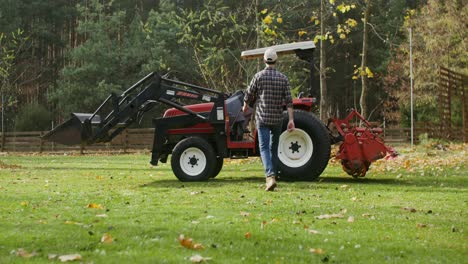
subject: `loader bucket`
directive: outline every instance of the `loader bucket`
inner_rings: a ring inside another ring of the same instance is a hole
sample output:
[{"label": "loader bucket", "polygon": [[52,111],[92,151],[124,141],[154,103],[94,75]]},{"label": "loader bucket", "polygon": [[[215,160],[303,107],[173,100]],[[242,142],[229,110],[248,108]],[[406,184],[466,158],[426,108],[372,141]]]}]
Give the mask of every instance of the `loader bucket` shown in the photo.
[{"label": "loader bucket", "polygon": [[92,136],[92,125],[96,125],[100,124],[100,116],[96,115],[92,118],[92,121],[88,120],[94,115],[92,114],[80,113],[72,113],[71,118],[58,126],[43,136],[43,139],[54,142],[66,145],[84,145],[88,144]]}]

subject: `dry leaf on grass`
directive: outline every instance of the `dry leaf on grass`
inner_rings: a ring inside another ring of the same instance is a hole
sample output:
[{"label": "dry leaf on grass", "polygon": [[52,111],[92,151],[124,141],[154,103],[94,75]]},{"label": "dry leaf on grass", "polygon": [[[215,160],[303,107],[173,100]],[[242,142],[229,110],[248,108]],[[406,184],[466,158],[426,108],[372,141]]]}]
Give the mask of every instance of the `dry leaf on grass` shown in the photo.
[{"label": "dry leaf on grass", "polygon": [[82,260],[82,256],[79,254],[72,254],[68,255],[63,255],[58,257],[58,259],[62,262],[66,262],[73,261]]},{"label": "dry leaf on grass", "polygon": [[180,234],[178,238],[179,243],[184,247],[190,249],[196,249],[194,250],[204,249],[204,246],[200,243],[194,243],[192,238],[184,238],[186,237],[182,234]]},{"label": "dry leaf on grass", "polygon": [[96,209],[103,209],[102,205],[93,203],[91,203],[87,205],[87,208]]},{"label": "dry leaf on grass", "polygon": [[192,255],[194,256],[190,257],[190,261],[193,263],[199,263],[207,261],[213,259],[208,257],[203,257],[200,255]]},{"label": "dry leaf on grass", "polygon": [[106,233],[102,236],[101,241],[101,243],[108,244],[114,243],[112,242],[114,241],[111,235]]},{"label": "dry leaf on grass", "polygon": [[10,253],[14,254],[19,257],[26,258],[30,258],[38,255],[37,254],[37,253],[33,251],[34,252],[27,252],[25,249],[21,248],[16,249],[18,250],[14,250]]},{"label": "dry leaf on grass", "polygon": [[251,238],[251,233],[250,232],[246,232],[244,236],[245,236],[246,240],[247,239]]},{"label": "dry leaf on grass", "polygon": [[324,254],[325,252],[323,249],[319,248],[311,248],[309,251],[314,254]]},{"label": "dry leaf on grass", "polygon": [[344,218],[344,215],[340,213],[336,214],[327,214],[321,215],[314,217],[317,219],[327,219],[340,218]]},{"label": "dry leaf on grass", "polygon": [[353,216],[349,216],[347,221],[350,223],[354,222],[354,217]]},{"label": "dry leaf on grass", "polygon": [[251,213],[242,211],[241,210],[240,215],[246,217],[250,216],[250,214]]},{"label": "dry leaf on grass", "polygon": [[319,234],[319,231],[311,229],[306,230],[311,234]]},{"label": "dry leaf on grass", "polygon": [[419,223],[417,225],[418,228],[423,228],[427,227],[427,224]]}]

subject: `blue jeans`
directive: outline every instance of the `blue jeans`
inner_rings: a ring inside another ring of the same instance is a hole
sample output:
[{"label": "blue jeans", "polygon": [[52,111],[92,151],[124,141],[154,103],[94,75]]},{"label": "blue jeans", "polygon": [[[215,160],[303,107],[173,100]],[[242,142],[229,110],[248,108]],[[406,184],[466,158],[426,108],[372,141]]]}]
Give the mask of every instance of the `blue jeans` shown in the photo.
[{"label": "blue jeans", "polygon": [[267,125],[257,124],[258,137],[260,153],[264,168],[266,177],[273,176],[277,176],[278,166],[278,147],[279,139],[281,132],[281,124],[275,125]]}]

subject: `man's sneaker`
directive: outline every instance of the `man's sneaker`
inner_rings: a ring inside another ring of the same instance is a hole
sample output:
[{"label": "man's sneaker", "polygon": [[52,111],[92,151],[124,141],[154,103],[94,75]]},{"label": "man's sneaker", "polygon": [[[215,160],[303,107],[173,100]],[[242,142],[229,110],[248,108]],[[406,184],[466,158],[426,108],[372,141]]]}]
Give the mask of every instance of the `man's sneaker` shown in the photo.
[{"label": "man's sneaker", "polygon": [[270,176],[266,178],[266,186],[265,191],[274,191],[275,187],[277,186],[275,178],[275,176]]}]

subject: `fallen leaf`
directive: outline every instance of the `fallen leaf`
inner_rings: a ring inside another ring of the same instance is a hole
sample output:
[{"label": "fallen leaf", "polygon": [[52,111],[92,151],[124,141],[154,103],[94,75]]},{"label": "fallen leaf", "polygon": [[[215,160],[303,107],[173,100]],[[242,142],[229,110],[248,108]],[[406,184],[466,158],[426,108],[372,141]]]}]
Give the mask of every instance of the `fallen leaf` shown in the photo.
[{"label": "fallen leaf", "polygon": [[178,238],[179,243],[184,247],[190,249],[194,249],[198,250],[200,249],[204,249],[204,247],[202,244],[198,243],[194,243],[192,238],[184,238],[186,237],[182,234],[180,234]]},{"label": "fallen leaf", "polygon": [[67,220],[67,221],[64,222],[64,224],[72,224],[82,226],[83,224],[78,222],[72,221]]},{"label": "fallen leaf", "polygon": [[427,227],[427,224],[419,223],[417,225],[418,228],[423,228]]},{"label": "fallen leaf", "polygon": [[319,231],[311,229],[306,230],[311,234],[319,234]]},{"label": "fallen leaf", "polygon": [[23,200],[20,204],[21,206],[26,207],[28,206],[28,202],[24,201]]},{"label": "fallen leaf", "polygon": [[109,244],[113,243],[113,239],[111,235],[106,233],[102,236],[101,241],[101,243],[108,244]]},{"label": "fallen leaf", "polygon": [[103,218],[105,218],[109,216],[106,214],[99,214],[97,215],[96,216],[96,217]]},{"label": "fallen leaf", "polygon": [[349,188],[349,185],[341,185],[340,188],[345,189]]},{"label": "fallen leaf", "polygon": [[212,259],[208,257],[203,257],[200,255],[192,255],[194,256],[190,257],[190,261],[193,263],[199,263],[204,262]]},{"label": "fallen leaf", "polygon": [[87,205],[87,208],[98,209],[103,209],[102,205],[93,203],[91,203]]},{"label": "fallen leaf", "polygon": [[347,221],[350,223],[354,222],[354,217],[353,216],[349,216]]},{"label": "fallen leaf", "polygon": [[251,233],[250,232],[246,232],[244,236],[245,236],[246,240],[247,239],[251,238]]},{"label": "fallen leaf", "polygon": [[250,213],[242,211],[240,213],[241,216],[246,217],[250,216]]},{"label": "fallen leaf", "polygon": [[26,258],[30,258],[35,256],[38,254],[35,252],[31,252],[31,253],[26,251],[26,250],[22,248],[18,248],[18,249],[13,251],[12,253],[19,257]]},{"label": "fallen leaf", "polygon": [[82,258],[80,254],[71,254],[69,255],[63,255],[58,257],[61,262],[65,262],[72,261],[81,260]]},{"label": "fallen leaf", "polygon": [[317,219],[328,219],[339,218],[343,218],[344,216],[343,214],[339,213],[337,214],[327,214],[321,215],[314,217]]},{"label": "fallen leaf", "polygon": [[48,258],[49,260],[53,260],[53,259],[57,258],[58,255],[56,254],[48,254]]},{"label": "fallen leaf", "polygon": [[314,254],[324,254],[325,252],[324,250],[320,248],[316,248],[315,250],[315,248],[311,248],[309,251]]}]

